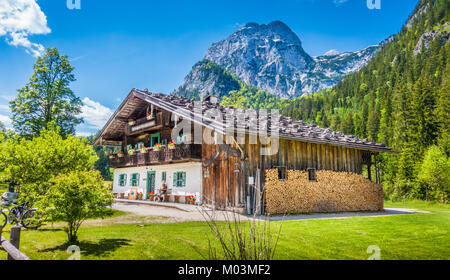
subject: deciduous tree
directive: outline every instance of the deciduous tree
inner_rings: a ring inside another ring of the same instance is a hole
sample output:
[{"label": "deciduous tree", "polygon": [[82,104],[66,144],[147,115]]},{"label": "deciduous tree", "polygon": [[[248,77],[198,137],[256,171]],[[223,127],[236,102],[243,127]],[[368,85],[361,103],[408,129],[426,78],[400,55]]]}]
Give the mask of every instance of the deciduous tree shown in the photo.
[{"label": "deciduous tree", "polygon": [[53,123],[61,128],[61,133],[65,136],[73,134],[75,130],[75,126],[81,123],[82,119],[77,117],[81,112],[82,101],[73,93],[69,86],[75,79],[73,72],[74,67],[71,66],[66,55],[61,55],[56,48],[48,48],[43,56],[38,58],[34,65],[34,71],[28,83],[22,88],[18,90],[18,94],[16,98],[10,102],[12,117],[12,123],[15,130],[20,134],[28,138],[38,135],[42,129],[48,128],[49,124]]}]

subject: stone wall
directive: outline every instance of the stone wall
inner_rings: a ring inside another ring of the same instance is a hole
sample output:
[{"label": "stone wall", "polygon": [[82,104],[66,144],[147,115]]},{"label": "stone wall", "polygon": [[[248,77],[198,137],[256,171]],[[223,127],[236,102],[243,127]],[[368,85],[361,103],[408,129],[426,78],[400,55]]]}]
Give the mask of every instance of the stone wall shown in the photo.
[{"label": "stone wall", "polygon": [[311,213],[330,212],[371,211],[379,211],[383,209],[383,191],[382,186],[376,184],[361,175],[352,173],[328,171],[316,171],[317,175],[317,182],[313,182],[309,181],[307,171],[288,170],[287,180],[278,180],[278,169],[266,170],[265,195],[266,213],[270,215],[277,214]]}]

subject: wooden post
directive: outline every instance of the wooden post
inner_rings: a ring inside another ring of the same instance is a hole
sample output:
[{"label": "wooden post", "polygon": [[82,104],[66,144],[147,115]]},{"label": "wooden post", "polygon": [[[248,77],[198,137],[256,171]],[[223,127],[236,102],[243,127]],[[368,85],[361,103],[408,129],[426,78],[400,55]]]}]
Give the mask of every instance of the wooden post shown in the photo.
[{"label": "wooden post", "polygon": [[[21,227],[19,226],[12,226],[10,230],[10,242],[15,248],[19,249],[20,243],[20,239]],[[8,256],[8,260],[14,260],[14,259],[9,253]]]},{"label": "wooden post", "polygon": [[260,174],[261,170],[259,168],[256,170],[255,183],[255,207],[254,214],[258,215],[261,214],[261,179]]}]

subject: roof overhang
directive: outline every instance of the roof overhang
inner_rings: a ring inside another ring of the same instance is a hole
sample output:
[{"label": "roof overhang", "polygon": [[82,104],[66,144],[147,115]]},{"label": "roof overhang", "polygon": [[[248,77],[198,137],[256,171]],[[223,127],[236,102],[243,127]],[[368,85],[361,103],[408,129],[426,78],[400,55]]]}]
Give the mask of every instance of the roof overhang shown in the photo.
[{"label": "roof overhang", "polygon": [[[264,135],[264,131],[258,131],[258,129],[233,127],[232,129],[224,127],[224,123],[208,117],[201,112],[189,109],[189,110],[182,106],[178,106],[166,101],[159,97],[156,97],[147,91],[132,89],[125,99],[110,118],[96,138],[94,140],[94,145],[108,145],[117,146],[117,139],[111,139],[107,135],[111,135],[110,130],[119,129],[125,125],[130,111],[130,107],[136,106],[137,102],[143,103],[139,106],[147,106],[151,104],[172,113],[182,117],[199,125],[203,126],[223,135],[230,135],[235,132],[256,135],[270,136],[269,134]],[[347,142],[339,142],[331,140],[314,137],[293,136],[289,135],[280,134],[275,136],[275,138],[286,139],[311,143],[346,147],[374,152],[381,152],[396,153],[388,147],[377,144],[372,145]],[[160,96],[163,94],[157,94]]]}]

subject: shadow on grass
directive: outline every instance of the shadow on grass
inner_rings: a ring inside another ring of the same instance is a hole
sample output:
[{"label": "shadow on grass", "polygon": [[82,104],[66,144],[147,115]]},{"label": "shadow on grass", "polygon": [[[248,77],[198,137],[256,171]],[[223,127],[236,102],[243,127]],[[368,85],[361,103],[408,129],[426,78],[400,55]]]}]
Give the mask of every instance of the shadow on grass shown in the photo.
[{"label": "shadow on grass", "polygon": [[40,228],[36,230],[34,229],[25,229],[28,231],[46,232],[59,232],[64,230],[60,228]]},{"label": "shadow on grass", "polygon": [[99,257],[103,257],[123,246],[130,246],[131,240],[127,239],[102,239],[97,242],[85,241],[80,241],[75,244],[67,242],[61,245],[51,248],[43,249],[38,252],[46,252],[65,251],[72,245],[76,245],[80,247],[81,253],[83,255],[89,255]]}]

